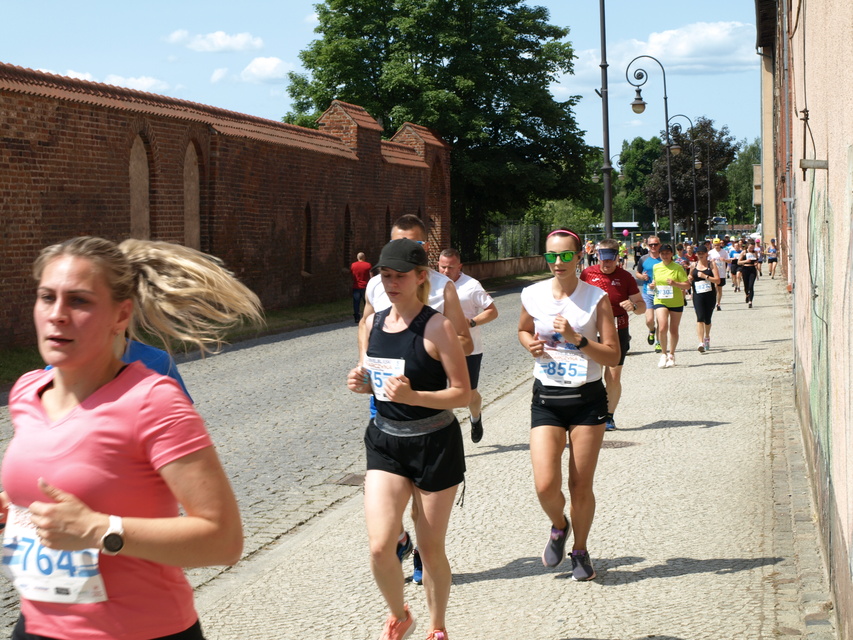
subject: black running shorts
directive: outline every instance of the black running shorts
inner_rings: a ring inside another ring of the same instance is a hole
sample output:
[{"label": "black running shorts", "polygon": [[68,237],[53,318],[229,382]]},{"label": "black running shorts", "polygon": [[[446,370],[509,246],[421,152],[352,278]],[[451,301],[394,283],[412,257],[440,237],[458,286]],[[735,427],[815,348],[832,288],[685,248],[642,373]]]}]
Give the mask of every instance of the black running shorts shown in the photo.
[{"label": "black running shorts", "polygon": [[393,436],[380,431],[371,419],[366,430],[364,438],[366,449],[367,470],[379,470],[409,478],[419,489],[432,492],[441,491],[462,483],[466,469],[462,433],[457,419],[449,425],[439,430],[424,435],[407,437]]},{"label": "black running shorts", "polygon": [[537,380],[534,384],[531,408],[531,428],[542,426],[559,426],[568,430],[573,425],[599,425],[605,423],[607,412],[607,397],[605,388],[601,379],[578,387],[556,387],[543,385]]}]

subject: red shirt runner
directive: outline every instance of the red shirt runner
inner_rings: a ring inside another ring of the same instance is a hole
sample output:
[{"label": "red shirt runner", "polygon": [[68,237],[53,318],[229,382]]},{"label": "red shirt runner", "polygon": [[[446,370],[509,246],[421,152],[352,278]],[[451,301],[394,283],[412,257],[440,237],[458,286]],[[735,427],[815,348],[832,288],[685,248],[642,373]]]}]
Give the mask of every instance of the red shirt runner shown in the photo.
[{"label": "red shirt runner", "polygon": [[639,289],[633,276],[627,271],[620,267],[616,267],[612,274],[601,273],[600,265],[593,265],[583,270],[580,279],[605,291],[608,295],[616,322],[617,329],[629,328],[629,316],[627,311],[619,303],[628,300],[630,295],[639,294]]}]

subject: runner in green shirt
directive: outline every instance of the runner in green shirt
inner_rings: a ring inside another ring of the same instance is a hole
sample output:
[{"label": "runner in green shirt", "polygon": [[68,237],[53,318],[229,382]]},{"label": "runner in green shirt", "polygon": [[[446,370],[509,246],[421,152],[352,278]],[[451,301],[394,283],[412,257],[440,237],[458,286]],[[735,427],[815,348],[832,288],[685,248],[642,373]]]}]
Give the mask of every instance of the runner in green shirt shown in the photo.
[{"label": "runner in green shirt", "polygon": [[674,250],[671,244],[664,244],[659,251],[662,262],[654,265],[653,270],[654,296],[653,305],[658,331],[658,338],[662,348],[662,352],[658,368],[669,368],[674,366],[674,355],[679,337],[678,333],[684,306],[684,291],[690,287],[687,274],[683,267],[673,261]]}]

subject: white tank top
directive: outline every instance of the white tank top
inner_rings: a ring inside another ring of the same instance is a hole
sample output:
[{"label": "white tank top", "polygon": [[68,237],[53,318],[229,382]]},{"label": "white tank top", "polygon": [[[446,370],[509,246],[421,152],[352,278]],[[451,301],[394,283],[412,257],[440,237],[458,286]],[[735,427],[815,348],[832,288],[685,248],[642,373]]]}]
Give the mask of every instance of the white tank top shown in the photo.
[{"label": "white tank top", "polygon": [[546,341],[546,350],[553,349],[557,352],[572,352],[571,356],[579,356],[586,360],[586,375],[583,381],[573,381],[569,374],[562,377],[548,374],[538,360],[534,367],[534,377],[549,386],[576,386],[601,379],[602,371],[601,366],[578,350],[561,335],[554,330],[553,323],[558,315],[564,317],[574,329],[592,342],[598,340],[597,324],[597,303],[607,294],[598,287],[579,281],[576,289],[569,298],[555,299],[552,292],[552,278],[526,287],[521,293],[521,302],[527,313],[534,318],[534,332],[539,334],[539,339]]}]

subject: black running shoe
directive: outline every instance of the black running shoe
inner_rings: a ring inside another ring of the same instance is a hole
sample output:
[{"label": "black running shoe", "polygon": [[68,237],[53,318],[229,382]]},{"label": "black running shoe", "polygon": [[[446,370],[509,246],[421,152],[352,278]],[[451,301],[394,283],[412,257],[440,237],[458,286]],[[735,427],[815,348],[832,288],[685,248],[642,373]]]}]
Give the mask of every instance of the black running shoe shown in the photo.
[{"label": "black running shoe", "polygon": [[544,565],[548,567],[557,567],[565,558],[565,547],[568,535],[571,533],[571,523],[565,515],[566,525],[565,529],[559,529],[552,526],[549,540],[543,552],[542,559]]},{"label": "black running shoe", "polygon": [[475,421],[472,417],[470,420],[471,432],[471,438],[474,443],[478,443],[482,438],[484,434],[482,418],[482,413],[479,418]]},{"label": "black running shoe", "polygon": [[588,581],[595,578],[596,574],[592,566],[588,552],[585,550],[575,550],[571,552],[572,570],[572,579],[576,581]]},{"label": "black running shoe", "polygon": [[654,345],[655,343],[655,332],[651,331],[653,332],[649,332],[647,339],[648,344],[650,345]]}]

